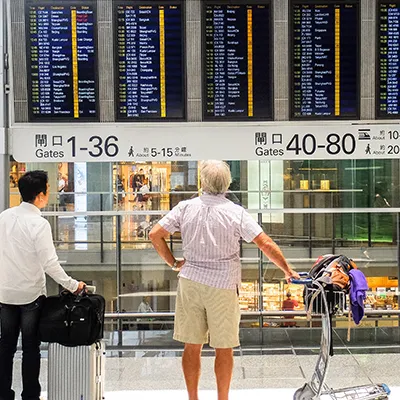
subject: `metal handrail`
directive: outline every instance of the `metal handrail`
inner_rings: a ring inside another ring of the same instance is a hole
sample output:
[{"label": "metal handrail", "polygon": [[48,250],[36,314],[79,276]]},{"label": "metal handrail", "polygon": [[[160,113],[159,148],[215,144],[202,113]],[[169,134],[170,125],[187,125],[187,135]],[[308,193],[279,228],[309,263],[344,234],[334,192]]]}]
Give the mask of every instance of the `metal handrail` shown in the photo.
[{"label": "metal handrail", "polygon": [[[400,207],[386,208],[372,208],[364,207],[362,208],[281,208],[259,209],[246,209],[251,214],[330,214],[357,214],[362,213],[369,214],[395,214],[400,213]],[[106,216],[113,217],[111,216],[138,215],[166,215],[170,210],[132,210],[124,211],[120,211],[92,211],[76,212],[64,211],[66,212],[43,211],[41,215],[46,216]]]},{"label": "metal handrail", "polygon": [[[147,318],[151,317],[153,318],[174,317],[176,312],[153,312],[149,313],[129,312],[114,312],[105,314],[105,319],[113,319],[136,318]],[[298,316],[302,317],[307,316],[307,312],[299,310],[297,311],[283,311],[277,310],[275,311],[251,311],[241,312],[241,316],[260,317],[279,317]],[[400,310],[365,310],[365,316],[400,316]],[[348,315],[348,311],[344,311],[342,315]]]},{"label": "metal handrail", "polygon": [[[234,190],[227,192],[230,194],[240,194],[257,193],[261,195],[265,193],[319,193],[323,192],[334,193],[361,193],[365,190],[361,189],[326,189],[328,190],[320,189],[285,189],[279,190],[269,189],[267,190]],[[121,194],[134,195],[138,193],[138,192],[131,190],[124,190],[120,191],[114,190],[108,191],[70,191],[58,192],[50,191],[49,194],[52,195],[68,194],[71,195],[102,195],[100,194],[108,195]],[[175,194],[190,195],[201,194],[201,191],[149,191],[148,194],[153,195],[157,194],[164,195],[177,195]],[[16,192],[11,192],[10,195],[15,196],[20,196],[20,194],[17,190]]]}]

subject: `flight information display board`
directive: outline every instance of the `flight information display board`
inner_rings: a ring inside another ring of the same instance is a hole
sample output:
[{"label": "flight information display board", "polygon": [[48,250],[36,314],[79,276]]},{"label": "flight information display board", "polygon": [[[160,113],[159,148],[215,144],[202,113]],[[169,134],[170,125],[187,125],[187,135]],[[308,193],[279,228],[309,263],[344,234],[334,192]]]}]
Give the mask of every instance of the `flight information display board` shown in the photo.
[{"label": "flight information display board", "polygon": [[29,120],[34,121],[98,121],[97,100],[97,77],[95,8],[93,2],[55,1],[50,2],[30,1],[26,3],[27,56],[29,97]]},{"label": "flight information display board", "polygon": [[183,7],[182,2],[119,2],[115,4],[117,37],[117,120],[173,120],[185,118],[185,99],[184,42]]},{"label": "flight information display board", "polygon": [[206,2],[204,6],[205,29],[204,34],[203,56],[204,64],[204,102],[203,109],[204,119],[253,120],[272,119],[272,62],[271,45],[272,41],[271,26],[271,10],[269,1],[245,2],[233,1],[228,3],[212,2]]},{"label": "flight information display board", "polygon": [[378,118],[398,118],[400,111],[400,44],[399,40],[400,30],[400,1],[391,2],[382,1],[379,3],[378,20],[378,77],[377,82],[378,86],[377,115]]},{"label": "flight information display board", "polygon": [[292,51],[291,72],[292,85],[291,102],[291,118],[333,119],[338,118],[359,118],[359,3],[352,1],[331,1],[327,2],[301,1],[291,0],[291,47]]}]

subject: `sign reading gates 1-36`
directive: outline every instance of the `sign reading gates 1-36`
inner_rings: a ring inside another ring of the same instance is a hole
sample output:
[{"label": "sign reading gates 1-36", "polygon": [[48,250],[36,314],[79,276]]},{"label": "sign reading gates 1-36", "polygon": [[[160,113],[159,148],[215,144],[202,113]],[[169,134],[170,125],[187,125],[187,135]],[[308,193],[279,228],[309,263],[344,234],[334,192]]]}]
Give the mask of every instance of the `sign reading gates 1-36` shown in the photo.
[{"label": "sign reading gates 1-36", "polygon": [[333,159],[400,158],[400,125],[392,124],[362,125],[341,124],[300,126],[290,123],[283,125],[269,124],[261,125],[237,125],[225,124],[216,126],[205,123],[200,124],[182,123],[145,126],[109,125],[63,126],[51,127],[47,126],[12,128],[9,152],[19,162],[66,162],[187,160],[218,159],[247,160],[280,159],[284,160],[301,159]]}]

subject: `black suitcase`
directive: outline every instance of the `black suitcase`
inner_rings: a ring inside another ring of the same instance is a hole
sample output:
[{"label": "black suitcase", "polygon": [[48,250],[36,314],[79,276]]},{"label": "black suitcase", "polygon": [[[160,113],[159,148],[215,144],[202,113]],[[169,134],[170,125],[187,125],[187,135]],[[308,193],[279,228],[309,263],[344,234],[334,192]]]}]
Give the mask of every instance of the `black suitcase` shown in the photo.
[{"label": "black suitcase", "polygon": [[54,343],[58,343],[65,346],[73,346],[90,345],[103,338],[104,328],[105,300],[101,295],[84,293],[77,295],[65,291],[57,296],[50,296],[46,298],[42,311],[39,327],[40,340],[44,342]]}]

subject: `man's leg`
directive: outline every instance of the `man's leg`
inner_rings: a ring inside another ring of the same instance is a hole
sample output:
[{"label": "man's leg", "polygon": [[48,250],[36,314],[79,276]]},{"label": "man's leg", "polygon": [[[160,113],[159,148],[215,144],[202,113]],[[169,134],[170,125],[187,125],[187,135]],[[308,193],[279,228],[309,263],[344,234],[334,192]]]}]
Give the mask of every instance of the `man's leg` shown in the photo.
[{"label": "man's leg", "polygon": [[229,348],[219,348],[215,349],[216,353],[215,366],[215,372],[217,383],[218,396],[218,400],[228,400],[229,394],[230,385],[232,377],[234,360],[233,359],[233,349]]},{"label": "man's leg", "polygon": [[22,400],[39,400],[41,391],[41,387],[39,382],[40,364],[40,347],[39,332],[38,332],[41,307],[43,303],[43,297],[30,304],[25,306],[21,306],[21,320],[22,342],[23,357],[22,360],[22,377],[23,385]]},{"label": "man's leg", "polygon": [[208,343],[208,330],[206,313],[202,298],[206,286],[199,283],[188,280],[184,278],[180,278],[178,283],[176,303],[175,314],[174,339],[184,343],[185,345],[182,361],[183,371],[189,396],[189,400],[198,400],[198,388],[201,371],[201,351],[204,343]]},{"label": "man's leg", "polygon": [[187,389],[189,397],[189,400],[198,400],[198,391],[199,381],[201,373],[201,352],[203,345],[201,344],[191,344],[185,343],[184,351],[182,359],[182,365]]},{"label": "man's leg", "polygon": [[240,313],[238,288],[234,289],[219,289],[210,287],[207,293],[206,301],[207,317],[210,335],[210,346],[214,348],[216,352],[215,366],[214,368],[217,382],[218,394],[218,400],[228,400],[229,392],[233,369],[233,348],[240,345],[239,336]]},{"label": "man's leg", "polygon": [[16,394],[12,390],[12,384],[13,362],[14,357],[17,347],[20,325],[20,311],[18,306],[8,305],[0,305],[0,324],[1,328],[0,339],[0,400],[14,400]]}]

